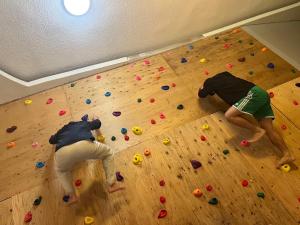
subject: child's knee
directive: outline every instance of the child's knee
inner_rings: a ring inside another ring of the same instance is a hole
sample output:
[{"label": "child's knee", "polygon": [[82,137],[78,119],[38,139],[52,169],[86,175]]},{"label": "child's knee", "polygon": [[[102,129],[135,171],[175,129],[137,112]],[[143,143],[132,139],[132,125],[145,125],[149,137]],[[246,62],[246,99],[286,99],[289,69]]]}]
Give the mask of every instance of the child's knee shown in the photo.
[{"label": "child's knee", "polygon": [[225,113],[225,118],[230,121],[232,118],[231,112],[230,114],[227,110]]}]

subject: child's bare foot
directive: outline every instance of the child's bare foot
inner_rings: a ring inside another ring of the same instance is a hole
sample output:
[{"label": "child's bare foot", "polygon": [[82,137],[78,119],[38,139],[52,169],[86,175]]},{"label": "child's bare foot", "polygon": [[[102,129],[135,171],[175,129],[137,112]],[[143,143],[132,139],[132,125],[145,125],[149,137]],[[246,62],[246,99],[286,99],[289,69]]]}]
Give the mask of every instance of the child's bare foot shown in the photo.
[{"label": "child's bare foot", "polygon": [[68,205],[71,205],[77,203],[79,201],[79,197],[77,196],[75,195],[77,194],[70,194],[72,195],[68,195],[70,196],[68,201]]},{"label": "child's bare foot", "polygon": [[248,142],[252,143],[257,141],[262,138],[265,133],[265,130],[261,128],[257,127],[256,130],[253,135],[252,138],[249,139]]},{"label": "child's bare foot", "polygon": [[108,192],[111,193],[121,190],[125,189],[126,188],[116,183],[113,184],[108,187]]},{"label": "child's bare foot", "polygon": [[279,169],[282,165],[290,163],[296,160],[295,159],[295,158],[288,153],[286,153],[278,162],[276,166],[276,168],[277,168]]}]

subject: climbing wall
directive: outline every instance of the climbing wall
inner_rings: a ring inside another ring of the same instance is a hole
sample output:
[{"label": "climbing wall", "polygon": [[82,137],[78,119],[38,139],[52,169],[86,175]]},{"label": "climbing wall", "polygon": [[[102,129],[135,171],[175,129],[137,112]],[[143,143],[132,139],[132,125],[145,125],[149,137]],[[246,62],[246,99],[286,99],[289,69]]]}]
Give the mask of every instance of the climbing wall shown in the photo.
[{"label": "climbing wall", "polygon": [[[299,106],[294,102],[300,102],[298,82],[300,74],[286,62],[241,29],[220,34],[131,64],[84,79],[4,105],[0,106],[0,145],[0,224],[24,225],[24,216],[29,212],[33,213],[31,224],[43,225],[47,224],[56,225],[83,224],[86,216],[93,217],[95,224],[170,224],[174,225],[191,224],[297,224],[300,220],[300,185],[299,180],[300,134],[298,116]],[[273,93],[272,102],[276,117],[275,124],[296,158],[289,173],[274,169],[280,154],[265,137],[258,143],[246,148],[240,146],[240,141],[251,134],[226,122],[222,112],[227,106],[216,97],[200,102],[197,97],[198,89],[207,78],[225,70],[257,84]],[[53,147],[48,144],[49,136],[71,120],[80,120],[86,113],[90,119],[97,115],[102,121],[102,131],[106,138],[105,142],[115,149],[117,169],[124,178],[125,191],[109,194],[105,190],[102,164],[98,161],[83,162],[74,169],[74,180],[81,180],[81,185],[75,188],[81,197],[80,203],[69,208],[62,199],[64,193],[53,171]],[[137,165],[132,162],[136,153],[140,154],[142,161]],[[135,135],[131,129],[135,126],[143,130],[141,135]],[[148,157],[144,155],[145,148],[151,153]],[[127,128],[127,134],[120,133],[122,128]],[[41,203],[35,207],[32,203],[36,200]]]}]

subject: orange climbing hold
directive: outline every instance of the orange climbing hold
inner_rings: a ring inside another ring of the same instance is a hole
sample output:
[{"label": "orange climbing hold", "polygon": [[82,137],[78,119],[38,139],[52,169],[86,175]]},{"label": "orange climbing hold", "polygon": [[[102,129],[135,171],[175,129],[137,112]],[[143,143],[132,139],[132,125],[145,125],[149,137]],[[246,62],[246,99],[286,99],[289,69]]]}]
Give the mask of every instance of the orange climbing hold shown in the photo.
[{"label": "orange climbing hold", "polygon": [[144,151],[144,155],[147,156],[148,156],[152,153],[151,152],[149,149],[145,149]]},{"label": "orange climbing hold", "polygon": [[196,197],[201,197],[203,194],[199,188],[197,188],[193,191],[193,195]]},{"label": "orange climbing hold", "polygon": [[16,143],[14,142],[9,142],[8,144],[7,142],[6,148],[8,149],[12,148],[16,146]]}]

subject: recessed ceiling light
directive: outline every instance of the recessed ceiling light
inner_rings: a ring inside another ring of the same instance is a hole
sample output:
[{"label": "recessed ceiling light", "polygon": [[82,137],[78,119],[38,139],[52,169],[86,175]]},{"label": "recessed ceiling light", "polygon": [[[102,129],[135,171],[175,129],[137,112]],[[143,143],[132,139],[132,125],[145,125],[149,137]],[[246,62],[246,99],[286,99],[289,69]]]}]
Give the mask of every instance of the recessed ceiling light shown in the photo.
[{"label": "recessed ceiling light", "polygon": [[91,1],[89,0],[64,0],[64,5],[67,11],[71,14],[77,16],[83,15],[89,11]]}]

